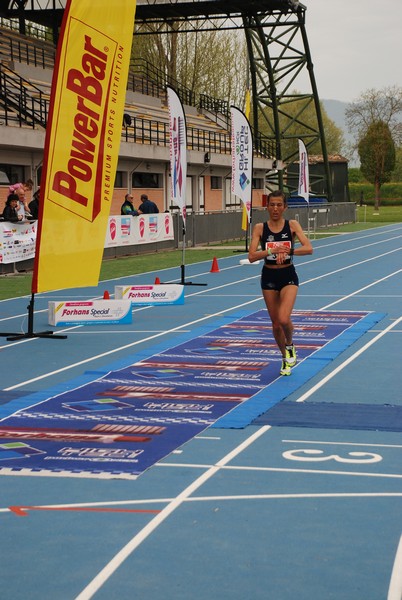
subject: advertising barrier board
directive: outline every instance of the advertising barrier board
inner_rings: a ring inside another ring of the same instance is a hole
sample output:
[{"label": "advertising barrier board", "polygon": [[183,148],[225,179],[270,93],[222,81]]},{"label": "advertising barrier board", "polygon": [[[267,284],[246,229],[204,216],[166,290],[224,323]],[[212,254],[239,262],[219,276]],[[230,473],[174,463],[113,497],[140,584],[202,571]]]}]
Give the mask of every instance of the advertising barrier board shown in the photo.
[{"label": "advertising barrier board", "polygon": [[160,305],[173,304],[184,304],[184,286],[177,284],[157,284],[155,285],[118,286],[115,286],[115,298],[129,300],[136,305],[151,305],[156,304]]},{"label": "advertising barrier board", "polygon": [[54,326],[104,324],[126,324],[132,322],[132,306],[130,301],[126,300],[96,300],[92,301],[81,301],[77,302],[69,301],[50,301],[48,304],[48,324]]},{"label": "advertising barrier board", "polygon": [[134,245],[165,241],[174,239],[174,233],[172,215],[169,213],[160,213],[158,214],[145,214],[137,216],[115,216],[109,217],[107,232],[104,247],[109,248],[130,245]]},{"label": "advertising barrier board", "polygon": [[[146,214],[136,217],[128,216],[109,216],[104,248],[110,248],[167,241],[174,239],[173,219],[171,214],[166,213]],[[26,221],[22,223],[0,222],[0,264],[8,264],[34,258],[38,225],[36,221],[30,222]]]},{"label": "advertising barrier board", "polygon": [[26,221],[21,223],[13,223],[5,221],[0,223],[0,264],[8,264],[30,259],[35,256],[35,249],[37,230],[37,221],[31,222]]}]

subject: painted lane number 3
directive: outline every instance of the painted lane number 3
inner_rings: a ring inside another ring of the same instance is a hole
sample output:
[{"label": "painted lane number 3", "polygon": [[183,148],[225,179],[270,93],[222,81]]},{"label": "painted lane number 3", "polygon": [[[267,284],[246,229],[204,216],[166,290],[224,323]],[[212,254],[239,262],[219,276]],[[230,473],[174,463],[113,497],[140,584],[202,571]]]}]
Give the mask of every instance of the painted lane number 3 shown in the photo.
[{"label": "painted lane number 3", "polygon": [[320,462],[333,460],[342,463],[353,463],[357,464],[368,463],[374,463],[382,461],[382,456],[378,454],[365,452],[349,452],[346,457],[344,457],[334,454],[325,455],[323,450],[313,449],[296,449],[283,452],[283,457],[289,460],[309,462]]}]

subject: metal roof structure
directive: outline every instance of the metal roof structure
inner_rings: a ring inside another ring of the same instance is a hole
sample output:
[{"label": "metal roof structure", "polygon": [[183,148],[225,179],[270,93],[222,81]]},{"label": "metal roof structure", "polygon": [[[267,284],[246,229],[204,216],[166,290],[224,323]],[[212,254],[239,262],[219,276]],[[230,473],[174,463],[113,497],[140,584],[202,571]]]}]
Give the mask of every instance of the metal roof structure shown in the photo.
[{"label": "metal roof structure", "polygon": [[[169,26],[174,23],[174,32],[185,33],[197,31],[233,29],[244,30],[249,58],[250,87],[252,103],[252,124],[254,132],[259,133],[262,129],[265,135],[275,143],[277,165],[288,164],[298,160],[297,137],[303,138],[307,150],[319,141],[325,169],[327,197],[332,200],[331,179],[318,91],[315,79],[312,59],[308,43],[306,24],[306,7],[297,0],[187,0],[137,0],[136,15],[136,35],[149,35],[149,24],[164,24],[162,35],[169,35]],[[0,16],[19,20],[20,33],[24,33],[27,20],[52,29],[56,40],[66,2],[62,0],[0,0]],[[278,185],[283,186],[285,174],[280,170],[278,174]],[[311,112],[315,113],[315,124],[311,120]]]}]

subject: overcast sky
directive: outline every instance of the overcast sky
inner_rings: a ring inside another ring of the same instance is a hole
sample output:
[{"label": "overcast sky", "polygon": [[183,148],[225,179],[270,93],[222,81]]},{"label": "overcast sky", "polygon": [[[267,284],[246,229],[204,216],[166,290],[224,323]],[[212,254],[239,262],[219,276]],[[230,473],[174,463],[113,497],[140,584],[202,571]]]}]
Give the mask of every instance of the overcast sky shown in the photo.
[{"label": "overcast sky", "polygon": [[314,67],[314,71],[320,99],[334,99],[349,102],[357,99],[363,91],[372,88],[379,89],[395,85],[402,87],[402,0],[300,0],[306,7],[306,29]]}]

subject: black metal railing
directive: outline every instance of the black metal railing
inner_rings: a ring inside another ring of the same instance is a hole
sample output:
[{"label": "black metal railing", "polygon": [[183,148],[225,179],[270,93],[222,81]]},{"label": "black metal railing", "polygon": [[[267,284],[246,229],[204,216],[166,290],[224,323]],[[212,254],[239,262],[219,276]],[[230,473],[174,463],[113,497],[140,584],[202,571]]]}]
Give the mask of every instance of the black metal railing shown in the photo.
[{"label": "black metal railing", "polygon": [[0,67],[0,103],[3,109],[4,118],[7,125],[15,122],[21,125],[29,126],[33,128],[37,125],[45,128],[47,123],[49,107],[49,98],[41,90],[12,71]]},{"label": "black metal railing", "polygon": [[[50,100],[37,88],[34,97],[32,87],[24,87],[24,80],[18,76],[14,77],[4,72],[0,67],[0,110],[2,118],[6,125],[16,125],[34,128],[39,125],[46,129]],[[169,145],[170,133],[168,123],[160,120],[143,118],[131,115],[131,124],[122,126],[122,141],[143,144],[147,144],[167,147]],[[187,126],[187,145],[189,150],[205,152],[213,152],[219,154],[231,154],[231,137],[229,133],[220,132]],[[255,146],[255,156],[270,157],[274,156],[274,143],[270,140],[259,137]]]},{"label": "black metal railing", "polygon": [[[127,89],[166,100],[166,85],[174,88],[183,104],[205,109],[213,113],[223,115],[226,122],[229,114],[229,105],[227,101],[211,97],[206,94],[200,94],[199,97],[191,90],[169,75],[163,70],[156,67],[144,59],[134,58],[130,61]],[[26,36],[17,33],[17,28],[13,28],[12,22],[4,29],[4,23],[0,21],[3,27],[0,31],[0,54],[9,60],[21,62],[45,69],[53,69],[56,51],[54,47],[49,43],[42,28],[32,28]]]},{"label": "black metal railing", "polygon": [[53,69],[54,65],[56,51],[53,45],[42,40],[36,37],[24,36],[16,32],[12,28],[8,29],[0,28],[0,54],[3,60],[20,62],[45,69]]},{"label": "black metal railing", "polygon": [[219,113],[229,118],[230,110],[229,102],[225,100],[219,99],[214,98],[205,94],[200,94],[199,103],[199,108],[204,109],[212,113]]},{"label": "black metal railing", "polygon": [[55,52],[48,48],[38,46],[28,41],[23,41],[9,38],[9,59],[45,69],[54,69]]},{"label": "black metal railing", "polygon": [[131,59],[130,66],[128,84],[127,88],[136,91],[135,84],[140,79],[150,82],[151,95],[160,97],[166,99],[166,88],[168,85],[174,88],[183,103],[192,106],[196,106],[196,94],[184,86],[179,82],[160,69],[156,67],[144,59]]},{"label": "black metal railing", "polygon": [[[230,107],[227,101],[202,94],[197,98],[193,92],[144,59],[132,59],[130,66],[127,89],[160,98],[166,101],[166,86],[170,85],[175,89],[183,103],[207,111],[215,116],[214,120],[226,129],[230,130]],[[46,128],[49,106],[49,93],[45,93],[9,69],[5,70],[0,65],[0,103],[4,120],[7,125],[16,123],[20,126],[35,127],[35,124]],[[34,37],[22,36],[10,28],[10,34],[0,29],[0,56],[4,59],[21,62],[46,69],[54,69],[55,49],[47,40],[40,41],[39,35],[44,32],[40,29],[36,32],[29,32]],[[122,139],[142,143],[154,143],[158,145],[167,145],[169,137],[166,122],[135,117],[132,127],[123,128]],[[230,133],[220,132],[192,127],[187,127],[188,147],[194,150],[230,153]],[[274,141],[259,134],[254,141],[255,155],[271,158],[276,156]]]}]

